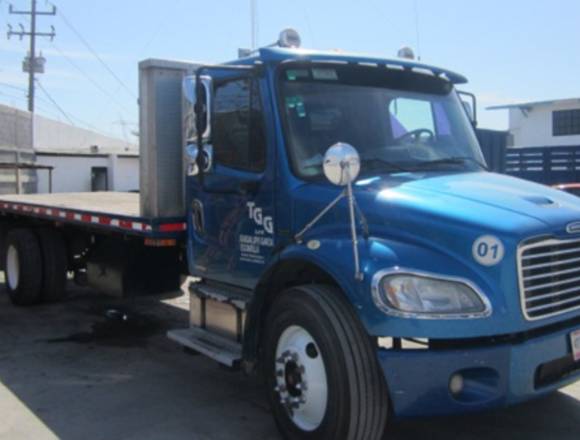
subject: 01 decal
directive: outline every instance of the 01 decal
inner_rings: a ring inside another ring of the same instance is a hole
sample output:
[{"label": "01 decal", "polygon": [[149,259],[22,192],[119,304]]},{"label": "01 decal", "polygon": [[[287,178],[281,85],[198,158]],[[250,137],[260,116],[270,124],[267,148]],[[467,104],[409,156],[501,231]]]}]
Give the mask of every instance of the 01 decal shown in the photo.
[{"label": "01 decal", "polygon": [[472,253],[475,260],[480,264],[484,266],[492,266],[496,265],[502,261],[505,253],[505,249],[503,244],[497,237],[490,235],[485,235],[478,238],[474,243],[472,249]]}]

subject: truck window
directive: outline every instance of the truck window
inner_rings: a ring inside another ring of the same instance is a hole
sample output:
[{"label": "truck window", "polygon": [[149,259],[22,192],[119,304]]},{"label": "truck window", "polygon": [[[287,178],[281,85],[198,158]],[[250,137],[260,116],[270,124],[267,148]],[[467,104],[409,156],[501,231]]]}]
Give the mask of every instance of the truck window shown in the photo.
[{"label": "truck window", "polygon": [[322,165],[325,152],[335,142],[345,142],[353,145],[360,153],[363,175],[417,170],[426,171],[430,170],[471,171],[481,169],[478,163],[484,160],[469,120],[451,84],[441,78],[403,71],[388,71],[374,67],[339,65],[328,65],[298,68],[290,66],[280,74],[280,105],[284,126],[284,133],[294,172],[298,177],[315,178],[323,176]]},{"label": "truck window", "polygon": [[412,131],[422,129],[426,129],[435,133],[433,113],[430,102],[425,100],[402,98],[397,98],[390,101],[389,107],[390,119],[394,137],[398,138]]},{"label": "truck window", "polygon": [[217,84],[214,93],[214,101],[212,137],[214,152],[214,158],[217,164],[232,168],[246,171],[257,172],[263,171],[265,166],[266,151],[262,112],[258,85],[255,80],[245,79],[237,79]]}]

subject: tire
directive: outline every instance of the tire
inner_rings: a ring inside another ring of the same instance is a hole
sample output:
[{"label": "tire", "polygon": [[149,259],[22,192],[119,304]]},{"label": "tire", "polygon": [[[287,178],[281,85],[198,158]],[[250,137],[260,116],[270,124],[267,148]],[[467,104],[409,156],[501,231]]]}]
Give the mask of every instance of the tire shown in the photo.
[{"label": "tire", "polygon": [[262,367],[269,400],[276,423],[284,438],[291,440],[377,440],[381,438],[386,427],[388,412],[388,391],[377,361],[376,352],[368,335],[351,307],[336,288],[323,285],[308,285],[290,289],[282,293],[274,302],[268,314],[263,340]]},{"label": "tire", "polygon": [[41,290],[41,300],[45,302],[56,302],[66,298],[66,287],[68,263],[66,244],[61,233],[55,230],[49,229],[39,229],[38,232],[43,262],[42,269],[43,274]]},{"label": "tire", "polygon": [[34,232],[28,229],[14,229],[8,232],[3,253],[5,270],[6,286],[11,302],[16,305],[21,306],[29,306],[39,303],[41,299],[42,273],[42,256],[39,241]]}]

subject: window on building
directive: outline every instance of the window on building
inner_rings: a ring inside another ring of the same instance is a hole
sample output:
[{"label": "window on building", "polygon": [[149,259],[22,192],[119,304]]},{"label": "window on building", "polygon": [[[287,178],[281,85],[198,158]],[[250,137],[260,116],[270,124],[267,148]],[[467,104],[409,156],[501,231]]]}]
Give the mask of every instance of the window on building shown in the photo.
[{"label": "window on building", "polygon": [[214,104],[212,137],[215,162],[221,165],[241,170],[257,172],[265,170],[266,146],[263,124],[263,118],[257,81],[248,79],[230,81],[217,85],[214,95]]},{"label": "window on building", "polygon": [[573,109],[569,110],[561,110],[552,112],[553,118],[553,136],[559,136],[580,135],[580,109]]}]

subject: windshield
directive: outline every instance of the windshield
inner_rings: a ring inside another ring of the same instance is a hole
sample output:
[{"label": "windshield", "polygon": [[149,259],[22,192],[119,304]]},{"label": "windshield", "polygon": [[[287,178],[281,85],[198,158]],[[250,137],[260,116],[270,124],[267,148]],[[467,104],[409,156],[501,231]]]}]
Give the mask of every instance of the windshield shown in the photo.
[{"label": "windshield", "polygon": [[295,172],[302,177],[314,177],[322,175],[323,156],[328,148],[336,142],[345,142],[355,146],[361,157],[362,173],[393,172],[423,170],[474,170],[484,168],[484,161],[470,122],[456,93],[449,81],[424,74],[379,67],[325,64],[287,67],[281,73],[280,86],[286,137]]}]

